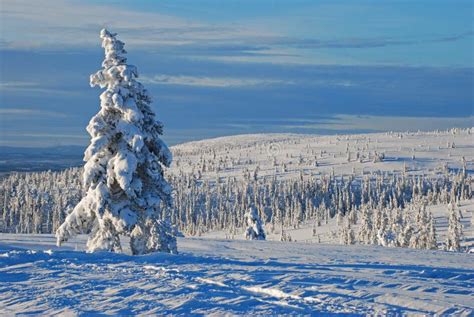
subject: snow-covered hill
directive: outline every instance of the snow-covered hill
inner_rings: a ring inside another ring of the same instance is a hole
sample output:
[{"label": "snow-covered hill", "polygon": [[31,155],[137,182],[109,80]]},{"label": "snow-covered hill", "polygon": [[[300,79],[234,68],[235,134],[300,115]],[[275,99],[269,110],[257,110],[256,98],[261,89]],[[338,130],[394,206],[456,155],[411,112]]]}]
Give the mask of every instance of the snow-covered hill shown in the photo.
[{"label": "snow-covered hill", "polygon": [[361,175],[376,172],[398,173],[404,171],[413,174],[429,175],[442,171],[446,168],[457,170],[465,163],[469,172],[474,172],[474,128],[469,129],[454,129],[447,131],[361,134],[356,135],[324,136],[297,134],[261,134],[232,136],[187,143],[171,147],[175,157],[171,172],[175,174],[180,172],[199,171],[201,178],[214,180],[218,176],[222,178],[233,176],[239,178],[247,171],[252,173],[258,168],[258,177],[271,177],[286,178],[297,177],[302,173],[307,176],[334,174],[339,175]]},{"label": "snow-covered hill", "polygon": [[[182,144],[172,148],[175,160],[168,174],[175,188],[175,205],[170,212],[173,221],[188,235],[203,235],[199,238],[179,238],[179,255],[158,254],[136,257],[125,254],[84,254],[85,236],[81,236],[58,249],[52,235],[0,234],[0,315],[27,314],[39,315],[70,314],[149,315],[172,314],[184,315],[263,314],[325,314],[378,315],[415,314],[469,316],[474,315],[474,254],[464,253],[358,245],[338,245],[344,225],[337,225],[338,217],[348,222],[352,211],[360,217],[362,210],[371,209],[378,217],[393,216],[399,209],[406,217],[398,225],[413,226],[413,236],[423,236],[417,214],[425,205],[435,224],[438,247],[442,249],[447,235],[448,217],[451,211],[459,214],[464,233],[462,245],[466,251],[474,242],[472,179],[474,160],[473,129],[440,132],[394,133],[337,136],[320,136],[277,134],[235,136]],[[0,227],[15,232],[50,232],[55,230],[68,207],[75,204],[81,195],[79,168],[58,173],[17,174],[1,180],[0,199],[4,204]],[[243,241],[243,215],[251,203],[257,206],[266,226],[268,241]],[[279,242],[282,227],[295,243]],[[360,219],[351,225],[356,233],[362,224]],[[390,226],[382,225],[379,229],[390,230]]]},{"label": "snow-covered hill", "polygon": [[470,316],[474,313],[473,289],[474,285],[474,263],[472,254],[365,246],[347,246],[261,241],[235,241],[179,238],[180,255],[159,254],[135,257],[122,254],[88,254],[73,250],[81,247],[85,237],[80,237],[58,250],[51,235],[11,235],[1,234],[0,239],[0,312],[4,315],[24,314],[43,315],[72,315],[97,314],[120,315],[140,314],[145,315],[214,315],[233,314],[244,315],[307,314],[394,315],[400,313],[407,314]]},{"label": "snow-covered hill", "polygon": [[[474,170],[473,128],[431,132],[382,133],[332,136],[281,134],[240,135],[193,142],[172,147],[175,159],[168,175],[174,189],[175,206],[170,211],[171,220],[184,234],[192,236],[204,234],[214,237],[239,237],[244,225],[244,215],[250,203],[255,204],[267,228],[269,239],[279,239],[282,225],[293,239],[318,243],[339,242],[341,226],[335,226],[335,216],[354,210],[357,215],[363,207],[374,210],[389,209],[388,216],[399,208],[407,208],[403,213],[407,215],[424,204],[431,205],[438,234],[438,247],[443,248],[450,207],[446,204],[472,198],[472,175]],[[68,209],[76,205],[83,193],[81,189],[81,169],[71,169],[60,173],[52,172],[13,175],[0,181],[0,199],[4,207],[0,223],[0,231],[23,233],[54,232],[64,218]],[[471,245],[473,238],[471,217],[474,211],[474,201],[458,208],[465,231],[464,245]],[[315,235],[313,226],[321,220]],[[459,173],[463,168],[466,176],[459,178]],[[353,229],[357,229],[360,223],[352,222]]]}]

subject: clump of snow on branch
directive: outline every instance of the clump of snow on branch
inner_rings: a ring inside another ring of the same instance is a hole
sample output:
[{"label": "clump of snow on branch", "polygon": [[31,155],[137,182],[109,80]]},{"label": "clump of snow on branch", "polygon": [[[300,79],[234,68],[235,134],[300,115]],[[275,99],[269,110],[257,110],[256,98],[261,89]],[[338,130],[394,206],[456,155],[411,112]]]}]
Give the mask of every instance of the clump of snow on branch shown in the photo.
[{"label": "clump of snow on branch", "polygon": [[171,205],[171,187],[164,178],[163,167],[169,167],[172,160],[171,152],[160,138],[163,132],[163,125],[155,119],[155,115],[150,107],[151,99],[146,89],[136,80],[138,72],[135,66],[128,65],[125,56],[124,43],[116,38],[116,35],[104,29],[99,33],[105,53],[102,69],[90,76],[90,85],[106,89],[100,96],[101,109],[90,121],[87,130],[91,137],[91,142],[84,155],[83,185],[86,190],[85,195],[55,233],[59,245],[78,233],[91,232],[87,245],[89,251],[104,250],[121,251],[119,235],[129,235],[131,239],[131,248],[134,255],[157,251],[176,252],[176,240],[168,223],[160,211],[160,204]]}]

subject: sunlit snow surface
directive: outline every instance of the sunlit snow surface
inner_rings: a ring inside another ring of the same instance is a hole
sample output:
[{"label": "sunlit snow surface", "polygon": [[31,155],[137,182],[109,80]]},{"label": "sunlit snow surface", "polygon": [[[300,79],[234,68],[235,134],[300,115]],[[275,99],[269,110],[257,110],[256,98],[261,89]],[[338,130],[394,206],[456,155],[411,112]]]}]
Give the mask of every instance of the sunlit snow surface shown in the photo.
[{"label": "sunlit snow surface", "polygon": [[[170,173],[179,175],[183,171],[201,170],[204,161],[207,169],[202,172],[201,179],[214,180],[218,178],[236,177],[241,180],[246,171],[252,172],[259,167],[258,177],[276,177],[280,179],[299,177],[301,172],[306,177],[328,175],[332,173],[338,176],[345,175],[359,176],[374,173],[400,173],[406,169],[408,175],[421,175],[432,176],[443,172],[445,165],[452,172],[457,172],[463,165],[463,157],[468,173],[474,173],[474,129],[432,132],[379,133],[330,136],[303,135],[293,134],[264,134],[232,136],[187,143],[171,147],[175,158]],[[374,153],[383,154],[386,158],[381,162],[374,162]]]},{"label": "sunlit snow surface", "polygon": [[144,314],[212,315],[233,314],[286,314],[347,313],[356,315],[397,313],[448,314],[471,316],[474,312],[474,258],[473,254],[376,247],[274,242],[268,241],[233,241],[183,238],[179,240],[180,255],[159,254],[137,257],[121,254],[104,253],[88,254],[80,251],[86,237],[81,236],[61,249],[55,248],[53,236],[47,235],[4,235],[0,236],[0,312],[4,315],[28,313],[36,315],[63,313],[80,314],[101,313],[115,315]]},{"label": "sunlit snow surface", "polygon": [[[159,254],[137,257],[121,254],[104,253],[88,254],[83,252],[86,236],[81,236],[57,250],[52,235],[14,235],[0,234],[0,315],[11,316],[15,314],[50,315],[92,315],[97,314],[120,315],[221,315],[225,314],[252,315],[298,314],[302,315],[335,314],[364,315],[439,315],[474,316],[474,254],[365,246],[338,246],[334,219],[328,225],[316,228],[322,244],[312,234],[312,223],[288,231],[296,242],[221,240],[226,233],[214,232],[201,239],[180,238],[178,242],[180,255]],[[199,167],[200,162],[207,162],[201,178],[213,181],[218,177],[242,177],[246,170],[252,172],[259,166],[259,177],[295,178],[303,173],[305,177],[330,174],[360,176],[377,171],[399,173],[406,169],[408,174],[423,174],[435,176],[446,172],[444,166],[451,172],[457,172],[465,161],[468,174],[474,172],[474,148],[472,130],[457,132],[354,135],[350,136],[256,135],[229,137],[174,146],[175,162],[170,172],[176,175]],[[461,204],[466,245],[472,245],[474,234],[471,219],[474,213],[473,200]],[[435,217],[439,243],[445,240],[448,206],[429,206]],[[383,162],[372,162],[375,151],[386,155]],[[268,233],[268,239],[278,239],[278,235]],[[362,158],[355,159],[358,152]]]}]

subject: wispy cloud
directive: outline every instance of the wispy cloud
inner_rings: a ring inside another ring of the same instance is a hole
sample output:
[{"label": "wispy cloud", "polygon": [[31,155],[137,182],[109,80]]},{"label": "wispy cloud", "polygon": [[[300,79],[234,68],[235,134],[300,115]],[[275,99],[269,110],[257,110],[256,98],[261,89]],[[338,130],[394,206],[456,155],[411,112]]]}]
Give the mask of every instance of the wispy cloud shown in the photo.
[{"label": "wispy cloud", "polygon": [[[151,12],[136,11],[115,6],[96,4],[88,4],[72,1],[53,1],[38,0],[33,2],[24,0],[3,0],[2,5],[2,26],[12,32],[2,32],[0,42],[5,48],[18,49],[42,47],[49,48],[73,47],[87,45],[97,45],[97,35],[100,28],[109,27],[125,36],[132,35],[126,42],[138,46],[156,47],[170,45],[178,46],[205,41],[226,41],[230,39],[243,38],[255,34],[256,30],[252,30],[237,26],[215,25],[169,15]],[[265,31],[257,34],[265,35]]]},{"label": "wispy cloud", "polygon": [[79,92],[61,89],[45,87],[38,83],[34,82],[11,81],[13,82],[0,82],[0,93],[4,92],[16,92],[36,94],[40,94],[71,95],[77,95]]},{"label": "wispy cloud", "polygon": [[70,134],[58,133],[60,134],[52,133],[41,133],[27,132],[25,133],[21,132],[19,133],[6,133],[3,135],[8,136],[22,137],[35,138],[42,138],[47,137],[56,138],[60,139],[61,138],[84,139],[85,140],[89,138],[85,135],[77,134]]},{"label": "wispy cloud", "polygon": [[9,119],[14,118],[19,118],[27,116],[30,117],[34,116],[35,117],[47,117],[62,118],[69,117],[69,115],[65,113],[59,112],[42,110],[38,109],[13,108],[0,108],[0,115],[4,116],[4,117]]},{"label": "wispy cloud", "polygon": [[352,37],[326,40],[310,38],[294,38],[290,37],[274,38],[269,38],[267,42],[269,44],[290,46],[292,47],[314,49],[337,48],[345,49],[352,48],[375,48],[393,46],[410,45],[428,43],[433,43],[452,42],[472,37],[474,33],[473,31],[467,31],[462,33],[446,35],[415,37],[387,37],[365,38],[354,38]]},{"label": "wispy cloud", "polygon": [[276,79],[243,78],[217,77],[209,77],[183,76],[160,75],[156,75],[151,77],[147,76],[141,76],[140,79],[143,83],[147,84],[168,85],[182,85],[191,86],[214,87],[224,88],[229,87],[260,86],[268,85],[291,84],[295,82]]},{"label": "wispy cloud", "polygon": [[[340,63],[345,61],[344,57],[333,54],[327,56],[319,52],[327,49],[336,50],[377,48],[384,47],[460,41],[473,36],[471,29],[464,32],[421,36],[413,34],[393,36],[387,35],[380,37],[359,37],[351,36],[328,39],[309,34],[306,38],[290,32],[282,33],[260,24],[233,23],[222,21],[215,23],[201,19],[200,20],[153,12],[140,11],[102,4],[94,4],[75,1],[17,0],[3,0],[1,14],[2,26],[5,31],[0,33],[0,49],[32,49],[63,50],[87,47],[97,47],[98,43],[97,34],[99,29],[106,26],[119,33],[128,45],[174,56],[183,56],[189,58],[203,58],[233,62],[266,62],[283,64],[288,63],[313,64]],[[272,23],[278,23],[275,17]]]},{"label": "wispy cloud", "polygon": [[363,131],[406,131],[446,129],[454,127],[474,127],[474,117],[413,117],[391,116],[378,116],[342,115],[336,115],[331,118],[316,120],[313,122],[307,121],[302,124],[297,122],[286,124],[278,127],[285,130],[291,129],[298,130],[331,130],[335,132],[354,131],[358,130]]},{"label": "wispy cloud", "polygon": [[219,127],[224,127],[235,134],[261,132],[270,132],[285,133],[289,132],[317,134],[364,133],[366,132],[411,131],[423,130],[421,131],[443,130],[455,127],[464,128],[474,127],[474,117],[412,117],[390,116],[364,116],[340,114],[341,115],[315,117],[309,118],[261,119],[237,120],[233,119],[229,120],[223,120]]},{"label": "wispy cloud", "polygon": [[48,133],[31,131],[29,132],[6,132],[0,131],[0,145],[5,146],[12,146],[16,147],[20,146],[31,147],[48,147],[62,145],[78,145],[83,146],[87,144],[89,137],[84,133],[63,133],[62,131],[57,133]]},{"label": "wispy cloud", "polygon": [[33,82],[25,82],[16,81],[12,82],[0,82],[0,89],[10,89],[25,88],[29,88],[38,86],[38,84]]}]

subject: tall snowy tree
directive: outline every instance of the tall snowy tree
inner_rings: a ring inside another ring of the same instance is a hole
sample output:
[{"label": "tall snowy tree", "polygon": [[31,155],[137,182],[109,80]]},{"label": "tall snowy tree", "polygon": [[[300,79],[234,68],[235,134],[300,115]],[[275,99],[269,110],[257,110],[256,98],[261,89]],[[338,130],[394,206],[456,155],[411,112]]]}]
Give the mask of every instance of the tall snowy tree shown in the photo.
[{"label": "tall snowy tree", "polygon": [[445,249],[449,251],[461,251],[461,241],[463,233],[462,230],[462,225],[460,221],[458,213],[455,208],[454,203],[450,204],[450,212],[448,220],[448,229],[446,241],[445,245]]},{"label": "tall snowy tree", "polygon": [[169,167],[172,160],[171,152],[160,138],[163,132],[163,125],[155,119],[155,115],[150,107],[151,99],[146,89],[135,79],[139,76],[136,67],[127,64],[123,42],[117,39],[115,34],[104,29],[99,33],[105,53],[102,69],[90,76],[90,85],[106,89],[100,96],[101,109],[90,121],[87,130],[91,137],[91,142],[84,155],[83,185],[86,190],[86,194],[56,231],[58,246],[76,233],[91,232],[87,245],[89,252],[98,250],[121,251],[119,235],[130,235],[132,254],[141,254],[156,251],[176,252],[176,243],[169,224],[161,220],[160,203],[172,205],[171,188],[163,176],[163,167]]}]

